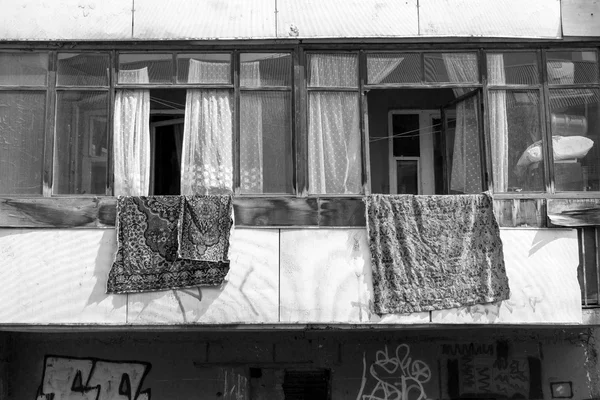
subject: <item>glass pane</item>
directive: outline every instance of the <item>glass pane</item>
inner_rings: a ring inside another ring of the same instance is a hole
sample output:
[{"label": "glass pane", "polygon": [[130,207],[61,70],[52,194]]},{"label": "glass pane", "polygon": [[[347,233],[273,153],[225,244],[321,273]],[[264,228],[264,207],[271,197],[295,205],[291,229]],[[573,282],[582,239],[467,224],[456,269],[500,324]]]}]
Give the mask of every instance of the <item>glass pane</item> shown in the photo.
[{"label": "glass pane", "polygon": [[419,164],[418,160],[408,160],[396,159],[397,189],[397,194],[419,194]]},{"label": "glass pane", "polygon": [[593,83],[598,82],[598,72],[597,53],[594,51],[568,51],[552,52],[548,51],[547,56],[548,84],[564,84]]},{"label": "glass pane", "polygon": [[[140,83],[171,83],[173,74],[173,62],[171,54],[119,54],[119,73],[118,82],[123,84]],[[135,71],[135,77],[130,73],[124,71]]]},{"label": "glass pane", "polygon": [[556,191],[600,191],[600,152],[598,144],[600,130],[599,101],[599,91],[595,89],[562,89],[560,90],[550,90],[549,104],[551,115],[552,143],[554,162],[554,178]]},{"label": "glass pane", "polygon": [[291,54],[257,53],[240,54],[241,65],[240,74],[240,85],[248,87],[273,86],[291,86]]},{"label": "glass pane", "polygon": [[48,54],[42,53],[0,53],[0,85],[15,86],[41,86],[46,85],[47,80],[48,60]]},{"label": "glass pane", "polygon": [[358,58],[356,54],[307,54],[308,72],[308,85],[314,87],[358,87]]},{"label": "glass pane", "polygon": [[425,82],[462,83],[475,83],[479,81],[478,64],[478,58],[476,53],[430,53],[424,55],[424,64]]},{"label": "glass pane", "polygon": [[309,163],[309,192],[317,194],[356,194],[361,192],[361,155],[359,105],[359,98],[358,93],[350,92],[315,92],[309,92],[309,125],[308,129],[309,149],[308,159]]},{"label": "glass pane", "polygon": [[392,119],[392,135],[394,136],[393,143],[393,156],[414,157],[420,157],[420,143],[419,118],[419,114],[393,114]]},{"label": "glass pane", "polygon": [[446,108],[446,125],[445,138],[447,150],[447,166],[450,180],[449,184],[450,192],[459,194],[468,193],[478,193],[482,191],[481,165],[479,112],[477,96],[472,96],[458,103],[450,108]]},{"label": "glass pane", "polygon": [[45,92],[0,92],[0,194],[33,195],[42,195],[42,180],[44,141],[45,111]]},{"label": "glass pane", "polygon": [[85,53],[81,54],[67,53],[58,53],[58,60],[57,84],[71,86],[108,86],[109,82],[110,64],[109,54],[93,54]]},{"label": "glass pane", "polygon": [[539,77],[538,58],[536,53],[532,52],[512,52],[514,53],[491,54],[487,54],[487,62],[489,85],[518,84],[526,85],[539,83]]},{"label": "glass pane", "polygon": [[240,99],[241,112],[240,131],[240,165],[241,187],[242,193],[292,193],[291,110],[291,94],[286,92],[242,92]]},{"label": "glass pane", "polygon": [[222,53],[203,53],[201,54],[178,54],[177,58],[178,78],[178,83],[192,83],[215,84],[231,84],[231,55]]},{"label": "glass pane", "polygon": [[53,188],[54,194],[105,194],[106,188],[108,145],[108,119],[107,114],[108,92],[77,91],[57,92],[57,107],[54,179]]},{"label": "glass pane", "polygon": [[493,170],[494,190],[498,192],[515,192],[544,191],[544,164],[542,148],[542,134],[539,107],[539,91],[515,91],[495,90],[489,92],[489,111]]},{"label": "glass pane", "polygon": [[422,79],[421,76],[421,54],[411,53],[389,54],[385,53],[379,54],[367,54],[367,72],[369,84],[404,83],[420,83]]}]

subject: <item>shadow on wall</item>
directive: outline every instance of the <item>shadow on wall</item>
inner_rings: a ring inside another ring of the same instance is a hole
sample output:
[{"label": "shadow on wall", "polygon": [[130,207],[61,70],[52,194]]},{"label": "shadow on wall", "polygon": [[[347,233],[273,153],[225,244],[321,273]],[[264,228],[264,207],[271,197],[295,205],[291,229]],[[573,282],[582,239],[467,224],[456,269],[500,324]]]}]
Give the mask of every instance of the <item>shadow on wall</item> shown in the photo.
[{"label": "shadow on wall", "polygon": [[86,306],[98,304],[104,301],[109,297],[112,297],[112,305],[114,309],[118,309],[127,305],[127,295],[113,295],[106,294],[106,289],[108,274],[110,270],[116,250],[116,233],[113,229],[104,231],[101,237],[98,248],[98,254],[95,260],[94,270],[93,275],[96,282],[87,301]]}]

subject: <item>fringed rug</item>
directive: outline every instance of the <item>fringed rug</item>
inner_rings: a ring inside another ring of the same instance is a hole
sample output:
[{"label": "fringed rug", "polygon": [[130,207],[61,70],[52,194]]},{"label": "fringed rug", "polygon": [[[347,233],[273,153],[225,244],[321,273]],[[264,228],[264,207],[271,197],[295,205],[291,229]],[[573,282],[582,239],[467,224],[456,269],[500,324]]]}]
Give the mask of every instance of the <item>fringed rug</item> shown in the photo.
[{"label": "fringed rug", "polygon": [[108,278],[107,293],[129,293],[221,284],[229,269],[228,253],[232,205],[231,196],[173,196],[119,197],[117,201],[117,252]]}]

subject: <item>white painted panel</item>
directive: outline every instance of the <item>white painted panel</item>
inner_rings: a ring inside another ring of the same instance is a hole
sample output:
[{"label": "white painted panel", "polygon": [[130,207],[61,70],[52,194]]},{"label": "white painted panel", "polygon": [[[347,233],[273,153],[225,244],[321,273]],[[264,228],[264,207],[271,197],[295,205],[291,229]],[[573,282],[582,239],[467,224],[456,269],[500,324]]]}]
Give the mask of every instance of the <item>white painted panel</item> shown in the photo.
[{"label": "white painted panel", "polygon": [[16,230],[2,229],[0,233],[0,281],[2,285],[0,292],[0,323],[62,324],[67,323],[84,323],[123,324],[126,320],[126,295],[105,295],[107,277],[115,250],[115,230],[54,230],[47,229],[31,230]]},{"label": "white painted panel", "polygon": [[561,0],[563,36],[600,36],[600,0]]},{"label": "white painted panel", "polygon": [[377,1],[369,0],[277,0],[277,35],[281,38],[313,38],[376,37],[408,37],[418,35],[418,21],[417,0],[381,0]]},{"label": "white painted panel", "polygon": [[278,319],[279,271],[279,230],[235,228],[232,233],[229,253],[230,261],[230,270],[222,287],[202,287],[190,289],[142,293],[129,295],[128,314],[127,323],[138,324],[221,323],[276,323]]},{"label": "white painted panel", "polygon": [[134,39],[234,39],[275,38],[275,4],[273,0],[177,0],[177,3],[161,0],[135,0],[134,29]]},{"label": "white painted panel", "polygon": [[131,38],[132,12],[132,0],[55,0],[49,1],[29,0],[1,1],[2,9],[0,16],[0,40],[115,40]]},{"label": "white painted panel", "polygon": [[460,36],[544,38],[561,38],[560,0],[419,0],[419,17],[420,35],[431,36]]},{"label": "white painted panel", "polygon": [[298,229],[298,230],[281,230],[281,322],[324,323],[429,323],[429,312],[405,315],[387,315],[382,318],[371,313],[370,308],[373,296],[371,264],[365,229]]},{"label": "white painted panel", "polygon": [[577,280],[578,254],[578,242],[575,230],[555,229],[502,229],[501,233],[506,267],[511,293],[510,297],[507,301],[486,305],[482,305],[432,312],[432,323],[498,323],[502,324],[525,323],[582,323],[582,315],[580,288]]}]

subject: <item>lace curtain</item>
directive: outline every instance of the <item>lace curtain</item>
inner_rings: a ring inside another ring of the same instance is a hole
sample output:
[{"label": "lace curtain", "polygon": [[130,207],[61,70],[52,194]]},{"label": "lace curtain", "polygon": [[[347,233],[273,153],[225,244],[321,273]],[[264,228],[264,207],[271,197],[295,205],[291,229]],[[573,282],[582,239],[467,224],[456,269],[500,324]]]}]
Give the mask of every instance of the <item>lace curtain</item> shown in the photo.
[{"label": "lace curtain", "polygon": [[[506,91],[502,90],[489,91],[489,106],[490,130],[492,154],[492,170],[494,185],[494,190],[499,192],[506,191],[508,187],[508,164],[509,160],[508,137],[507,104]],[[490,79],[490,84],[501,85],[506,83],[505,71],[503,54],[489,54],[487,60]]]},{"label": "lace curtain", "polygon": [[368,57],[367,62],[368,80],[370,84],[379,84],[386,78],[401,64],[405,57],[399,57],[396,55],[393,56],[385,57],[381,56],[377,57]]},{"label": "lace curtain", "polygon": [[[263,138],[262,107],[261,98],[258,94],[250,93],[243,93],[240,97],[240,181],[241,189],[242,193],[263,193]],[[241,74],[247,80],[253,82],[260,82],[260,76],[259,61],[241,63]]]},{"label": "lace curtain", "polygon": [[[361,189],[361,177],[359,99],[358,93],[352,92],[331,92],[310,91],[309,96],[308,111],[309,115],[308,140],[309,184],[310,192],[318,194],[333,193],[345,194],[360,193]],[[345,86],[356,87],[356,60],[345,55],[313,54],[310,59],[310,83],[314,86]]]},{"label": "lace curtain", "polygon": [[[188,89],[186,98],[184,132],[181,166],[181,195],[231,193],[233,184],[232,121],[232,97],[229,90],[217,89]],[[218,79],[222,83],[224,74],[229,74],[229,65],[206,62],[190,59],[188,83],[210,83],[210,79]]]},{"label": "lace curtain", "polygon": [[[117,90],[115,95],[114,114],[114,138],[113,142],[114,158],[114,192],[116,196],[143,196],[149,194],[150,168],[150,138],[149,129],[150,107],[150,91],[146,89],[134,90]],[[147,67],[136,70],[119,71],[119,83],[149,83]]]},{"label": "lace curtain", "polygon": [[[451,178],[449,187],[452,191],[462,193],[478,193],[482,190],[479,126],[476,100],[472,98],[459,102],[456,106],[456,121],[455,136],[453,146],[453,152]],[[456,83],[477,81],[477,58],[475,54],[455,53],[457,54],[447,53],[442,55],[450,81]],[[457,98],[466,93],[468,89],[454,89],[454,93]]]}]

